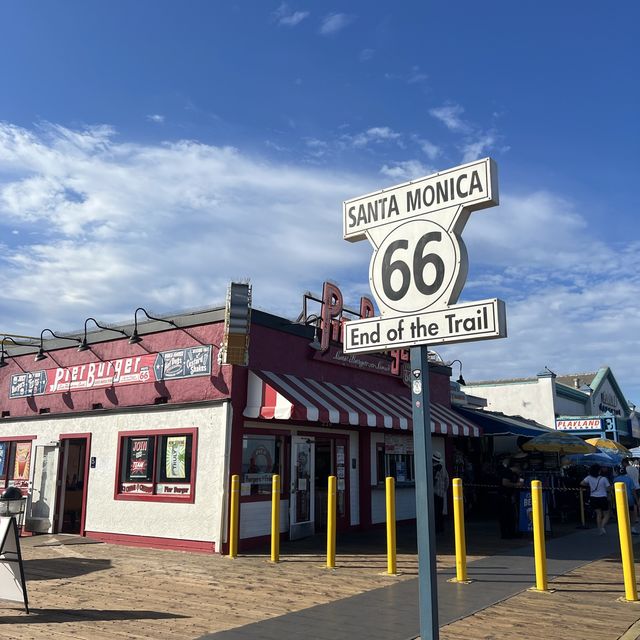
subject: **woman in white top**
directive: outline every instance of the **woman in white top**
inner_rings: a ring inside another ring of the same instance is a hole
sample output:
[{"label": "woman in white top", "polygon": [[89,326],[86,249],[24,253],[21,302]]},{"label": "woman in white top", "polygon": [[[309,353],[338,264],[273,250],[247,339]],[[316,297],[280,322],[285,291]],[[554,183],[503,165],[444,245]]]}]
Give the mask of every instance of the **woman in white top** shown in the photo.
[{"label": "woman in white top", "polygon": [[589,487],[590,491],[590,503],[596,513],[597,527],[601,536],[606,533],[605,527],[608,522],[610,517],[609,498],[609,493],[611,485],[607,477],[603,476],[600,465],[595,464],[590,467],[589,474],[581,483],[582,486]]}]

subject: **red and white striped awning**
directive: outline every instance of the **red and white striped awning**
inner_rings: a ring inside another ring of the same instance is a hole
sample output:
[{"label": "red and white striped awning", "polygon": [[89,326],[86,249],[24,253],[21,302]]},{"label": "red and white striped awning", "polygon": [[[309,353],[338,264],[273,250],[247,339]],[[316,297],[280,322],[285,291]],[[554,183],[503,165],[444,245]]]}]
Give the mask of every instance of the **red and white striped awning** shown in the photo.
[{"label": "red and white striped awning", "polygon": [[[338,425],[364,426],[407,430],[412,428],[412,409],[409,391],[404,395],[393,394],[342,385],[286,374],[277,374],[265,371],[249,371],[247,405],[243,415],[247,418],[303,421],[328,423]],[[482,429],[448,407],[431,402],[431,432],[457,436],[479,436]]]}]

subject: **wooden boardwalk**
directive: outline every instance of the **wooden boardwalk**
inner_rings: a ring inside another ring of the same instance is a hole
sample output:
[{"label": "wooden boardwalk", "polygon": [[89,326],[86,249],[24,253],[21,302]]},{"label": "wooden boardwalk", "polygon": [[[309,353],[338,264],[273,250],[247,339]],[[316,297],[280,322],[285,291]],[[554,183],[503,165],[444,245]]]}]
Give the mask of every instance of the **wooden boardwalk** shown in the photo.
[{"label": "wooden boardwalk", "polygon": [[[127,638],[144,640],[193,639],[209,633],[230,629],[355,595],[417,576],[417,560],[414,553],[400,554],[398,565],[403,574],[398,577],[385,576],[386,556],[372,553],[344,553],[339,556],[336,571],[324,570],[322,556],[309,554],[284,557],[280,565],[271,565],[264,556],[252,555],[232,560],[218,556],[134,548],[102,544],[70,544],[43,547],[44,537],[23,540],[31,613],[28,617],[16,603],[0,602],[0,638],[42,639],[73,638],[92,640]],[[640,606],[615,601],[623,592],[620,564],[606,560],[582,568],[555,581],[558,592],[552,596],[525,592],[442,629],[442,640],[516,639],[551,640],[562,638],[616,640],[640,615]],[[439,569],[446,570],[453,566],[452,555],[439,555]],[[301,638],[313,640],[313,631],[301,630]]]},{"label": "wooden boardwalk", "polygon": [[[557,591],[549,595],[525,591],[485,610],[441,628],[441,640],[562,640],[570,638],[574,640],[618,640],[640,617],[640,604],[621,602],[617,599],[624,594],[624,586],[619,562],[607,559],[592,563],[552,581],[549,586]],[[640,571],[640,565],[636,564],[636,572]]]}]

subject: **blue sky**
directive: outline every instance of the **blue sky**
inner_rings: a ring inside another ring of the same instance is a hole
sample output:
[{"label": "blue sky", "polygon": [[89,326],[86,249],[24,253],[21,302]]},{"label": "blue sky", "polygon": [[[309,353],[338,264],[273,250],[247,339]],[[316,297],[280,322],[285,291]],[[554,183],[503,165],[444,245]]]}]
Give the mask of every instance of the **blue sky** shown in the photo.
[{"label": "blue sky", "polygon": [[507,340],[442,349],[443,356],[462,358],[468,379],[533,375],[546,365],[560,373],[589,371],[608,363],[630,399],[640,402],[640,378],[636,364],[640,323],[636,310],[640,292],[637,172],[639,142],[636,34],[640,13],[635,3],[492,3],[250,2],[4,2],[0,11],[0,329],[17,333],[38,333],[44,327],[73,331],[91,314],[108,321],[125,321],[139,304],[161,313],[220,302],[230,278],[251,277],[257,306],[296,317],[303,290],[318,291],[324,278],[338,282],[352,306],[367,289],[369,246],[341,240],[341,200],[480,157],[491,156],[499,163],[501,207],[474,214],[464,233],[471,268],[463,300],[500,296],[507,302],[510,336]]}]

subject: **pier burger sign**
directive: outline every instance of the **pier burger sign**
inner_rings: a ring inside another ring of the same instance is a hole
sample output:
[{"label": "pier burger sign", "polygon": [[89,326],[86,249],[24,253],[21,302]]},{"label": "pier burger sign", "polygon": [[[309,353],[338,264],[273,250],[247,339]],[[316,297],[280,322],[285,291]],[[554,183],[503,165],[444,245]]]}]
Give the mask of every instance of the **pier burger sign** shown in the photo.
[{"label": "pier burger sign", "polygon": [[495,298],[474,302],[456,304],[466,280],[468,269],[467,251],[461,235],[471,212],[498,205],[497,167],[492,159],[486,158],[419,179],[346,201],[343,205],[343,236],[348,241],[369,240],[373,248],[369,272],[371,289],[381,312],[380,316],[349,321],[344,328],[344,353],[360,353],[410,347],[422,344],[434,345],[506,337],[506,317],[504,302]]}]

